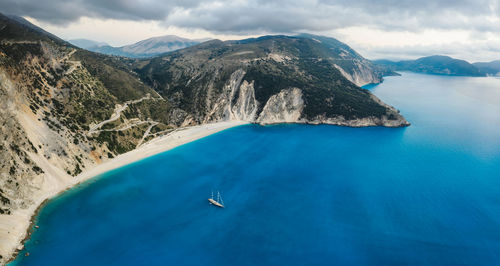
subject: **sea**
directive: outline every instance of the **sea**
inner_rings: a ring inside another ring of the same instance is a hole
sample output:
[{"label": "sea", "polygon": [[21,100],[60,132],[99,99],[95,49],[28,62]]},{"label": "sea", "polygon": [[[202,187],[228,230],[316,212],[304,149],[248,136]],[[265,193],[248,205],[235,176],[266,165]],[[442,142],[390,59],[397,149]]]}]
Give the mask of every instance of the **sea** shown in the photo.
[{"label": "sea", "polygon": [[[285,124],[268,126],[246,125],[232,128],[109,172],[76,187],[51,200],[40,212],[36,219],[37,228],[25,248],[11,265],[264,265],[500,265],[500,79],[492,77],[458,77],[420,74],[403,72],[401,76],[386,77],[382,84],[365,87],[387,103],[396,107],[412,125],[404,128],[367,127],[363,128]],[[225,208],[216,208],[207,201],[213,192],[221,195]]]}]

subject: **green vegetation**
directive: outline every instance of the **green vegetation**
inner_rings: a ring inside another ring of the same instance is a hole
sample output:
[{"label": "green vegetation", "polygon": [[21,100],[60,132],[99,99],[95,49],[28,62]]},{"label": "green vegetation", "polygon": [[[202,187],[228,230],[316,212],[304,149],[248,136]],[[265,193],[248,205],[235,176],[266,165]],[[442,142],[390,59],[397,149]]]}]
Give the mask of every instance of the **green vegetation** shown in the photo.
[{"label": "green vegetation", "polygon": [[481,72],[485,73],[488,75],[492,75],[499,76],[500,74],[500,60],[495,60],[497,61],[485,62],[481,62],[473,63],[474,66],[478,68]]},{"label": "green vegetation", "polygon": [[487,73],[476,66],[467,62],[467,61],[456,59],[446,56],[434,55],[436,56],[423,57],[416,60],[410,60],[395,62],[387,60],[379,60],[375,61],[377,64],[385,66],[395,71],[411,71],[420,73],[444,75],[465,76],[485,76]]},{"label": "green vegetation", "polygon": [[[376,75],[382,75],[385,68],[378,68],[345,45],[331,38],[323,38],[321,43],[312,38],[320,36],[307,35],[303,37],[269,36],[253,39],[226,42],[212,41],[168,54],[162,57],[134,62],[135,70],[145,82],[154,88],[174,106],[194,116],[200,121],[213,107],[209,105],[217,100],[231,76],[237,69],[243,69],[246,73],[243,80],[254,82],[256,100],[261,103],[259,112],[270,97],[284,89],[296,87],[303,91],[306,105],[303,116],[312,119],[319,115],[326,117],[344,116],[347,120],[372,116],[379,117],[387,113],[386,108],[373,100],[369,92],[361,89],[346,79],[334,65],[340,63],[352,68],[357,61],[375,69]],[[283,57],[283,60],[274,60],[268,57],[272,53]],[[339,55],[340,51],[349,52],[350,61]]]}]

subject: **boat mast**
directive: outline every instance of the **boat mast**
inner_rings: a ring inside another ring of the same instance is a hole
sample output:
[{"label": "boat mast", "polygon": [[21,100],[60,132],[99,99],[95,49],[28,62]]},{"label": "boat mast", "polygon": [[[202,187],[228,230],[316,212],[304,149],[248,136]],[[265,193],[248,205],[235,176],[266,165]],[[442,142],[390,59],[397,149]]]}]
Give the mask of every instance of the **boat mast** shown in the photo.
[{"label": "boat mast", "polygon": [[223,205],[224,205],[222,198],[219,191],[218,192],[218,197],[217,201]]}]

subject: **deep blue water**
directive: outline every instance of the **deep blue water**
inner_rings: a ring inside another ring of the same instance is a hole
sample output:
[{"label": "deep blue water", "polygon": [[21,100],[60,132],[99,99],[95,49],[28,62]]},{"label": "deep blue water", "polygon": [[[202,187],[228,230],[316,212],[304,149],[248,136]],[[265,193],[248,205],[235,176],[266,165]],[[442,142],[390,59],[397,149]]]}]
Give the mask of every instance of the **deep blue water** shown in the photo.
[{"label": "deep blue water", "polygon": [[[435,76],[405,73],[400,77],[388,77],[383,84],[369,88],[380,98],[399,109],[413,125],[407,128],[351,128],[331,126],[282,125],[264,127],[251,125],[233,128],[111,172],[66,193],[51,202],[41,211],[37,222],[40,226],[26,246],[29,257],[20,256],[12,265],[322,265],[420,265],[424,264],[457,265],[500,265],[500,79]],[[213,188],[221,190],[227,208],[222,210],[208,205],[207,198]]]}]

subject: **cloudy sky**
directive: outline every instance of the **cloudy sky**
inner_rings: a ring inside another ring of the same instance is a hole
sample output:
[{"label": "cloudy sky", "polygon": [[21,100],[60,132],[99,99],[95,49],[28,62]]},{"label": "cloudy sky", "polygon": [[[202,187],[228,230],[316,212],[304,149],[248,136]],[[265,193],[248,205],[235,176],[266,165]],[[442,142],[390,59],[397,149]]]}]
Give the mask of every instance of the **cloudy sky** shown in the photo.
[{"label": "cloudy sky", "polygon": [[434,54],[444,54],[472,61],[488,61],[500,59],[500,0],[299,0],[134,0],[0,0],[0,12],[22,16],[49,31],[65,39],[84,38],[103,41],[115,46],[129,44],[149,37],[172,34],[190,38],[202,38],[237,39],[266,34],[290,34],[302,32],[314,33],[334,37],[347,43],[369,59],[387,58],[391,59],[410,58]]}]

